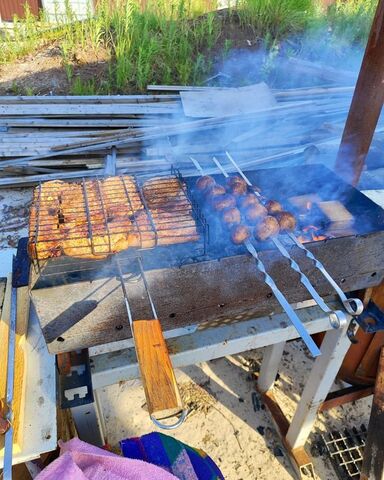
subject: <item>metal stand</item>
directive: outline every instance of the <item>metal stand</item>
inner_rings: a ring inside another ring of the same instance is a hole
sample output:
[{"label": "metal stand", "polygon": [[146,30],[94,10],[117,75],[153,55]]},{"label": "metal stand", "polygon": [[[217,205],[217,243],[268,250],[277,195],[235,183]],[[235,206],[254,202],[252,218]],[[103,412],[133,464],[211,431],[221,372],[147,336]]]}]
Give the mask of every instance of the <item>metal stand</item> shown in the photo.
[{"label": "metal stand", "polygon": [[329,330],[326,334],[321,347],[321,356],[316,359],[291,422],[288,421],[274,397],[273,390],[274,380],[277,374],[280,361],[284,346],[282,343],[268,347],[265,353],[258,382],[258,388],[266,405],[269,409],[284,444],[289,454],[292,464],[300,478],[306,477],[315,478],[311,460],[304,448],[305,443],[313,427],[319,407],[325,399],[332,385],[343,360],[345,354],[350,346],[350,342],[346,334],[348,325],[336,330]]},{"label": "metal stand", "polygon": [[[167,343],[174,367],[182,367],[258,348],[267,347],[265,352],[258,383],[259,388],[262,392],[264,402],[269,408],[291,458],[294,466],[300,475],[309,473],[314,476],[311,460],[304,450],[304,445],[315,421],[318,409],[328,394],[346,352],[350,344],[347,334],[347,326],[336,330],[331,327],[328,316],[318,306],[309,306],[298,311],[301,320],[310,334],[327,331],[321,349],[322,355],[315,360],[309,378],[290,424],[278,405],[273,394],[273,387],[286,341],[297,338],[298,334],[294,326],[287,322],[286,314],[277,314],[272,317],[265,317],[195,332],[167,339]],[[132,342],[126,340],[126,348],[122,348],[124,341],[102,346],[104,353],[93,355],[93,351],[100,351],[98,346],[90,349],[93,388],[97,399],[97,389],[123,381],[139,378],[139,370]],[[97,402],[87,406],[94,414],[88,414],[84,437],[80,433],[80,437],[99,445],[105,442],[102,413]],[[77,425],[80,418],[80,428],[84,421],[84,413],[76,408],[72,409]],[[88,433],[91,429],[100,431],[91,441]],[[91,426],[88,421],[94,422]]]}]

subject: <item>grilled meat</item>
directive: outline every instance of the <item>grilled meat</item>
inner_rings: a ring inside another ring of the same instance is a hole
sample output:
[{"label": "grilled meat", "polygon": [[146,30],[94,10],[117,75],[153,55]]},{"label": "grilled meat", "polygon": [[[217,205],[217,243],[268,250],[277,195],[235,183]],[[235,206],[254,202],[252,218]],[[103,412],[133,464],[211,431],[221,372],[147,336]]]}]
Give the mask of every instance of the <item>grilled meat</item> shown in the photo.
[{"label": "grilled meat", "polygon": [[230,225],[235,225],[240,223],[241,221],[241,214],[239,210],[235,207],[225,209],[222,213],[222,219],[225,224]]},{"label": "grilled meat", "polygon": [[245,209],[251,205],[260,204],[260,202],[256,196],[252,193],[249,193],[243,197],[239,199],[239,204],[240,208]]},{"label": "grilled meat", "polygon": [[236,205],[236,200],[232,195],[226,194],[224,195],[216,196],[212,201],[212,205],[215,211],[221,211],[227,208],[235,207]]},{"label": "grilled meat", "polygon": [[264,241],[271,237],[276,236],[279,232],[279,224],[275,217],[267,216],[261,220],[256,226],[254,232],[256,238],[261,241]]},{"label": "grilled meat", "polygon": [[267,208],[269,214],[273,215],[284,210],[280,203],[274,200],[270,200],[266,203],[265,207]]},{"label": "grilled meat", "polygon": [[296,226],[296,220],[294,216],[289,212],[283,211],[276,213],[275,217],[277,220],[279,224],[280,228],[281,231],[285,232],[289,232],[294,231],[294,230]]},{"label": "grilled meat", "polygon": [[228,188],[230,193],[237,196],[242,196],[246,194],[248,188],[246,183],[244,182],[235,182],[230,186]]},{"label": "grilled meat", "polygon": [[234,226],[231,230],[231,239],[234,244],[240,244],[242,243],[250,237],[251,233],[249,227],[245,226],[247,225],[240,225]]},{"label": "grilled meat", "polygon": [[267,209],[260,203],[255,203],[255,204],[248,206],[245,211],[245,217],[248,222],[253,225],[257,223],[262,219],[267,216]]},{"label": "grilled meat", "polygon": [[214,186],[216,183],[213,177],[206,175],[205,176],[199,177],[199,178],[196,182],[196,188],[201,191],[207,190],[208,189]]},{"label": "grilled meat", "polygon": [[216,184],[207,190],[207,197],[212,199],[212,198],[226,194],[226,191],[224,187],[220,185]]},{"label": "grilled meat", "polygon": [[199,237],[191,211],[191,205],[178,179],[173,177],[151,179],[144,184],[142,196],[134,178],[130,176],[108,177],[104,181],[88,180],[82,183],[48,182],[35,189],[30,218],[29,252],[32,258],[45,259],[64,254],[69,256],[87,258],[102,258],[130,247],[150,248],[158,244],[165,245],[196,241]]}]

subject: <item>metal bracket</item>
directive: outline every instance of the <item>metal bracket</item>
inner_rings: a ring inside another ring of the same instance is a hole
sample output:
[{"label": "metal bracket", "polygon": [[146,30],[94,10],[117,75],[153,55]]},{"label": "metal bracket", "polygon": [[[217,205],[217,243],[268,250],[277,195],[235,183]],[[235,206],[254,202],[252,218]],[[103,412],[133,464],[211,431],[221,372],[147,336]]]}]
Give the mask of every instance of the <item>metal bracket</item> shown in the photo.
[{"label": "metal bracket", "polygon": [[360,315],[355,318],[360,327],[367,333],[373,333],[384,330],[384,313],[371,299],[368,304]]},{"label": "metal bracket", "polygon": [[18,244],[16,256],[13,257],[12,278],[12,287],[16,288],[28,286],[29,282],[30,266],[30,260],[28,254],[28,237],[24,237],[19,240]]},{"label": "metal bracket", "polygon": [[60,408],[65,409],[89,404],[94,401],[88,348],[83,350],[57,355],[56,359],[58,372],[57,378],[59,399]]}]

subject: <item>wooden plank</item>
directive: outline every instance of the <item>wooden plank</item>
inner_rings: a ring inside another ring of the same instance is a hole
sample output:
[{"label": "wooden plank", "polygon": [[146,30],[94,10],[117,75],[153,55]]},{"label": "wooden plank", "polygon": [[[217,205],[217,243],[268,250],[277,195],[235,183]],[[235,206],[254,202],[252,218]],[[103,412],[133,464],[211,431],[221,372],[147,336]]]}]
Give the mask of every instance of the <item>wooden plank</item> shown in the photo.
[{"label": "wooden plank", "polygon": [[[29,294],[28,287],[20,287],[17,293],[17,315],[16,338],[15,361],[14,388],[13,413],[14,413],[14,449],[15,453],[20,452],[23,446],[23,428],[25,399],[26,383],[26,371],[27,371],[25,350],[26,346],[26,337],[28,324],[30,299]],[[5,399],[6,391],[6,375],[8,346],[9,324],[11,293],[11,276],[8,276],[4,305],[1,313],[0,328],[0,340],[2,347],[0,350],[0,365],[1,369],[0,380],[0,399]],[[4,437],[0,435],[0,456],[3,456],[4,444]]]},{"label": "wooden plank", "polygon": [[369,150],[374,133],[382,108],[384,100],[384,51],[383,47],[384,39],[384,0],[379,0],[371,29],[351,105],[344,130],[335,166],[335,170],[340,176],[353,185],[357,185],[365,163],[366,156]]},{"label": "wooden plank", "polygon": [[223,117],[227,116],[247,114],[269,109],[277,106],[276,101],[266,83],[260,83],[254,85],[226,90],[192,91],[180,93],[184,114],[188,117],[195,117],[199,118],[204,117]]},{"label": "wooden plank", "polygon": [[113,117],[143,114],[149,115],[150,114],[172,114],[181,110],[179,103],[172,103],[163,103],[123,105],[115,105],[103,104],[97,105],[93,104],[85,105],[76,104],[70,105],[63,104],[53,105],[49,104],[45,105],[8,105],[4,104],[0,105],[0,115],[25,117],[26,116],[62,117],[91,116],[109,116]]},{"label": "wooden plank", "polygon": [[103,169],[92,169],[94,170],[82,171],[78,171],[58,172],[53,174],[33,175],[28,176],[24,177],[16,177],[0,178],[0,188],[8,187],[21,186],[29,186],[38,184],[40,182],[62,179],[73,179],[85,177],[90,177],[99,175],[103,175]]},{"label": "wooden plank", "polygon": [[159,95],[112,95],[70,96],[21,96],[0,96],[0,104],[105,104],[135,104],[140,103],[163,102],[176,101],[180,99],[179,95],[171,94],[163,94]]},{"label": "wooden plank", "polygon": [[368,433],[366,443],[364,449],[364,455],[361,473],[361,480],[384,480],[384,457],[383,442],[384,420],[384,348],[382,348],[380,356],[379,367],[377,373],[375,388],[370,418],[368,428]]},{"label": "wooden plank", "polygon": [[134,320],[133,325],[135,345],[149,413],[158,419],[164,418],[178,414],[182,409],[182,403],[171,361],[169,355],[162,331],[159,319],[149,319],[147,320]]}]

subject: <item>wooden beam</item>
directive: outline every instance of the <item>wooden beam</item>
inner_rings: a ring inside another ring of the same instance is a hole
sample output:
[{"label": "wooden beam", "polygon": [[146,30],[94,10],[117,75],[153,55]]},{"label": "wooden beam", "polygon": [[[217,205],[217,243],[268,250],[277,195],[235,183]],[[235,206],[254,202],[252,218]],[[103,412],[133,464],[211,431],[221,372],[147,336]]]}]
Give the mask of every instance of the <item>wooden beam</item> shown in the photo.
[{"label": "wooden beam", "polygon": [[[13,412],[14,419],[13,422],[14,434],[13,441],[15,453],[21,451],[23,440],[23,427],[26,380],[26,358],[25,351],[26,337],[29,314],[29,307],[30,303],[28,287],[20,287],[17,293],[17,312],[16,335],[15,364]],[[1,344],[0,353],[0,398],[5,405],[7,360],[10,310],[11,294],[11,276],[8,276],[4,302],[1,313],[0,326],[0,340]],[[3,453],[4,443],[4,437],[0,435],[0,457]]]},{"label": "wooden beam", "polygon": [[379,362],[379,366],[376,379],[375,390],[372,406],[371,414],[369,422],[367,439],[364,451],[363,463],[360,480],[384,480],[384,457],[383,442],[384,420],[384,348],[382,348]]},{"label": "wooden beam", "polygon": [[336,172],[354,186],[358,183],[380,114],[384,100],[384,0],[379,0],[357,82],[341,142],[335,166]]}]

